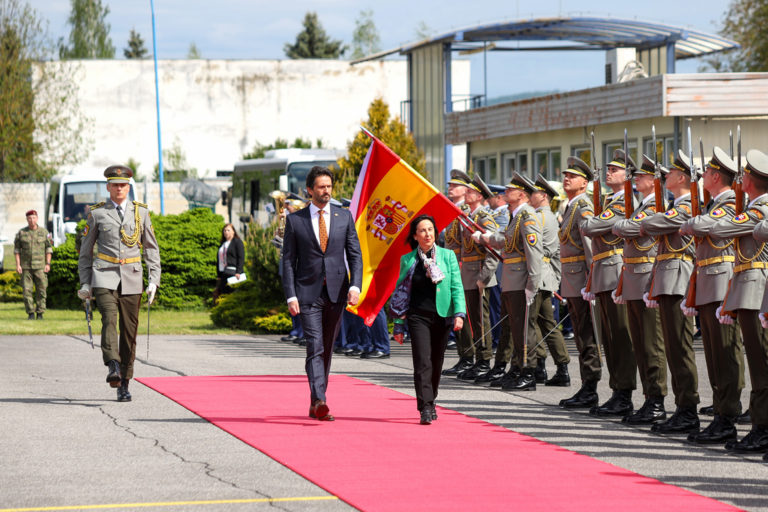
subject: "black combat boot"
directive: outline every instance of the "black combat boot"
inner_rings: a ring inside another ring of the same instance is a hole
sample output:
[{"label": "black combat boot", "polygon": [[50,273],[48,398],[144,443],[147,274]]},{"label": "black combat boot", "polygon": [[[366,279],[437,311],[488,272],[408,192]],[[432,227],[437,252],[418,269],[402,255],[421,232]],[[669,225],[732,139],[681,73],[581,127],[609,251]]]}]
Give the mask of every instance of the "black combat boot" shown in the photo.
[{"label": "black combat boot", "polygon": [[568,408],[590,408],[598,404],[598,395],[596,391],[597,381],[583,381],[582,386],[576,394],[569,398],[561,400],[559,404],[561,407]]},{"label": "black combat boot", "polygon": [[117,399],[119,402],[130,401],[133,399],[128,389],[129,381],[128,379],[121,379],[120,384],[117,390]]},{"label": "black combat boot", "polygon": [[630,390],[614,390],[613,395],[603,405],[592,407],[589,412],[591,415],[601,417],[618,416],[623,417],[632,413],[633,407]]},{"label": "black combat boot", "polygon": [[541,358],[537,360],[537,365],[534,370],[535,383],[545,383],[548,377],[545,364],[545,358]]},{"label": "black combat boot", "polygon": [[120,364],[117,360],[111,360],[107,363],[108,369],[108,374],[106,378],[106,382],[110,384],[110,387],[117,388],[120,384],[121,379]]},{"label": "black combat boot", "polygon": [[476,362],[474,366],[462,372],[457,375],[458,379],[462,380],[473,381],[477,378],[490,372],[490,366],[489,362],[481,359]]},{"label": "black combat boot", "polygon": [[768,427],[762,426],[753,426],[752,430],[748,433],[739,441],[733,440],[726,442],[725,446],[726,450],[738,452],[760,452],[768,450]]},{"label": "black combat boot", "polygon": [[664,406],[664,398],[660,396],[649,396],[639,410],[622,418],[622,422],[631,425],[652,424],[666,418],[666,412]]},{"label": "black combat boot", "polygon": [[448,376],[454,376],[461,372],[465,371],[473,366],[473,360],[470,358],[461,358],[453,367],[442,370],[441,374]]},{"label": "black combat boot", "polygon": [[678,407],[671,417],[667,420],[663,422],[654,424],[651,428],[651,432],[662,434],[673,434],[698,432],[700,425],[699,419],[695,407],[685,408]]},{"label": "black combat boot", "polygon": [[500,380],[505,374],[505,364],[496,364],[490,371],[484,374],[480,375],[474,380],[474,384],[483,385],[487,385],[491,383],[496,380]]},{"label": "black combat boot", "polygon": [[715,414],[714,419],[709,425],[700,432],[695,432],[688,435],[688,441],[700,444],[718,444],[737,439],[737,431],[735,425],[735,418],[721,415]]},{"label": "black combat boot", "polygon": [[521,373],[517,380],[508,385],[502,385],[502,390],[517,391],[536,391],[536,382],[534,374],[534,368],[527,367],[522,369]]},{"label": "black combat boot", "polygon": [[566,387],[570,386],[570,378],[567,363],[557,364],[556,374],[553,377],[545,382],[545,386],[553,386]]},{"label": "black combat boot", "polygon": [[520,377],[521,371],[519,367],[515,365],[512,365],[509,371],[504,374],[500,379],[491,381],[490,386],[493,387],[503,388],[504,385],[510,385]]}]

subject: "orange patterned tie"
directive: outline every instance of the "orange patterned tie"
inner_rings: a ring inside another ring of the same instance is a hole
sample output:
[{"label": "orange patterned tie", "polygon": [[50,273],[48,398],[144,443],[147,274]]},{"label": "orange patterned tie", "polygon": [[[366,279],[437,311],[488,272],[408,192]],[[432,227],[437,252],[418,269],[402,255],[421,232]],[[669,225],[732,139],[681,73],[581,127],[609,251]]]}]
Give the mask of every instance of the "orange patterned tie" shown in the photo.
[{"label": "orange patterned tie", "polygon": [[324,210],[318,210],[319,217],[318,218],[318,227],[320,246],[323,253],[325,252],[327,247],[328,241],[328,235],[327,230],[326,223],[324,219]]}]

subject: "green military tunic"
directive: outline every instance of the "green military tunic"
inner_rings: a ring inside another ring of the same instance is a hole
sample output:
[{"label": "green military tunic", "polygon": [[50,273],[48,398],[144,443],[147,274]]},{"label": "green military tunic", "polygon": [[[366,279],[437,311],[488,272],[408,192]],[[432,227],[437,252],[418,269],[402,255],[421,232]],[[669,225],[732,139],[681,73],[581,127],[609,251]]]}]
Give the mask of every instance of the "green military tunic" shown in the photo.
[{"label": "green military tunic", "polygon": [[48,280],[45,270],[47,254],[52,254],[51,237],[46,229],[39,226],[33,230],[27,226],[18,232],[14,241],[14,253],[19,255],[19,262],[22,269],[21,280],[22,280],[23,298],[27,314],[43,314],[46,309],[46,304]]}]

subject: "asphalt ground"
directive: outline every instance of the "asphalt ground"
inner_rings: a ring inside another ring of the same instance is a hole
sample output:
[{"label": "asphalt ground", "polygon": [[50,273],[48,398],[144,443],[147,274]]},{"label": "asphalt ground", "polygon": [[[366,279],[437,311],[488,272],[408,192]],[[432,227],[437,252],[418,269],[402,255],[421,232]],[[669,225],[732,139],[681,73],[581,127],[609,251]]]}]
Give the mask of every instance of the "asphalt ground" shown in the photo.
[{"label": "asphalt ground", "polygon": [[[352,510],[348,505],[302,477],[163,396],[138,383],[132,383],[133,402],[117,403],[115,390],[106,385],[100,350],[92,350],[83,336],[0,336],[0,510],[133,510],[224,511],[253,510],[320,511]],[[768,511],[768,464],[762,462],[762,455],[732,455],[719,446],[704,447],[688,444],[683,436],[663,437],[649,433],[649,429],[622,425],[618,419],[595,419],[583,411],[567,411],[556,406],[559,400],[573,394],[580,386],[574,346],[570,343],[572,386],[568,388],[539,387],[535,392],[510,393],[444,377],[437,404],[748,510]],[[135,376],[303,374],[303,349],[294,344],[279,341],[278,336],[152,336],[148,360],[145,339],[140,339]],[[335,355],[332,370],[412,395],[410,345],[394,346],[390,360],[366,360]],[[701,344],[696,343],[702,405],[711,403]],[[599,387],[602,402],[609,397],[606,371]],[[467,489],[467,510],[473,510],[473,492]],[[642,404],[640,391],[633,396],[636,408]],[[672,396],[666,398],[668,412],[674,408]],[[446,368],[457,360],[452,354],[446,361]],[[456,469],[457,486],[461,480],[461,468]],[[751,427],[740,425],[740,437]],[[488,471],[505,471],[504,467],[488,467]],[[572,508],[589,508],[588,504],[572,504]],[[552,467],[552,478],[558,478],[557,467]],[[393,475],[382,475],[383,486]],[[548,359],[548,371],[554,372],[554,364]],[[741,395],[746,405],[749,387]],[[328,402],[333,407],[331,387]],[[704,427],[711,418],[702,417]]]}]

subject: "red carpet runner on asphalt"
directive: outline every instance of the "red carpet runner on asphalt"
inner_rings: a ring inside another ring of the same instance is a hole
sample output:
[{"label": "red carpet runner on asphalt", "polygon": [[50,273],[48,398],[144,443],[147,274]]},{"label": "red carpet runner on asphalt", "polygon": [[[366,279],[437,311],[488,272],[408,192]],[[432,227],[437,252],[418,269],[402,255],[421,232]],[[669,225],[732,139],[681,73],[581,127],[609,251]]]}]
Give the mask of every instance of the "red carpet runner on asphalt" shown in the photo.
[{"label": "red carpet runner on asphalt", "polygon": [[360,510],[369,511],[457,510],[594,511],[628,512],[654,509],[703,511],[736,509],[720,502],[456,412],[438,407],[439,420],[429,426],[419,425],[414,397],[343,375],[332,375],[327,398],[336,422],[320,422],[308,418],[308,384],[303,376],[227,376],[142,378],[138,380],[257,449]]}]

